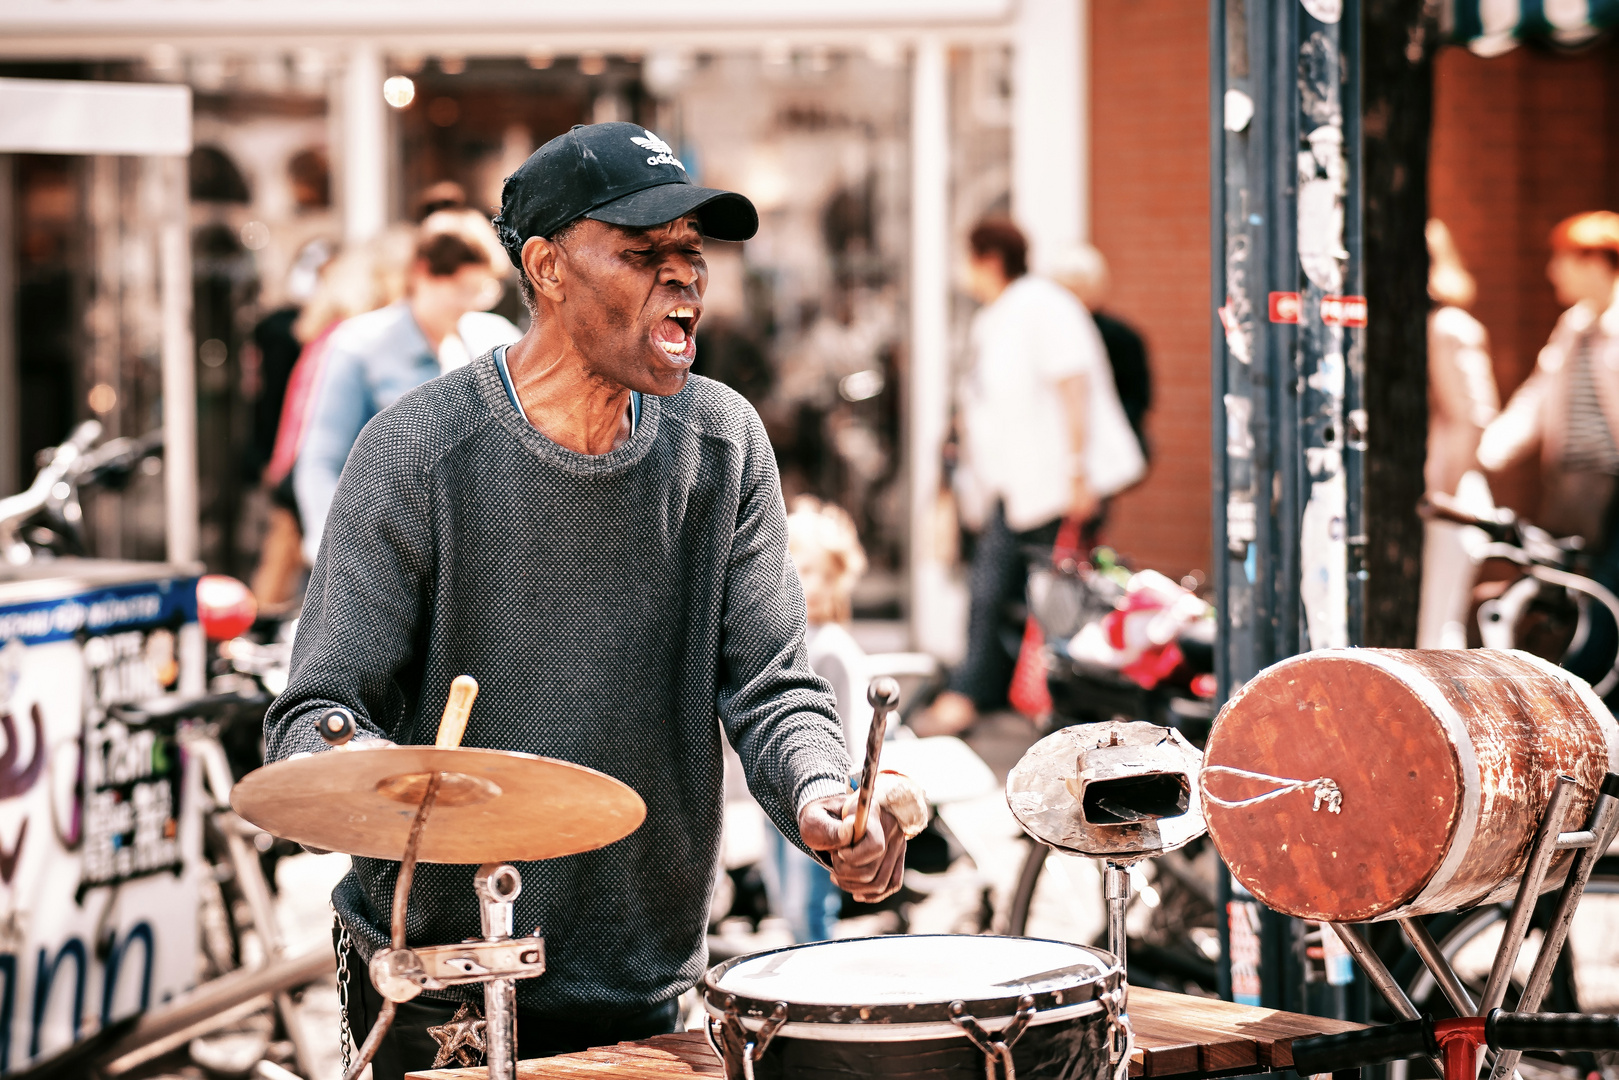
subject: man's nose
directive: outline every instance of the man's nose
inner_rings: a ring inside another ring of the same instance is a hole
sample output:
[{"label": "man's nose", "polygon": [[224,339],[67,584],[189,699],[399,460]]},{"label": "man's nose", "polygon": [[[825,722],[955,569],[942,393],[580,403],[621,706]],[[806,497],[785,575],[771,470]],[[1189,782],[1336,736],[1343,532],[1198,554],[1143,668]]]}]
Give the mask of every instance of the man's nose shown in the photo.
[{"label": "man's nose", "polygon": [[660,283],[678,288],[688,288],[694,286],[699,274],[698,263],[693,259],[680,253],[671,253],[664,261],[660,271]]}]

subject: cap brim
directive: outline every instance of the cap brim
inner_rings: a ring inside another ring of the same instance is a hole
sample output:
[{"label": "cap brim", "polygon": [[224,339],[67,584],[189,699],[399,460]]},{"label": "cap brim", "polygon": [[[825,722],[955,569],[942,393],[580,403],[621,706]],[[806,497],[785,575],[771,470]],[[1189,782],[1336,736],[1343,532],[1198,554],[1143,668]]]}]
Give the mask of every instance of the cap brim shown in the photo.
[{"label": "cap brim", "polygon": [[669,183],[642,189],[593,209],[582,216],[612,224],[635,228],[646,228],[666,223],[689,214],[695,214],[706,237],[726,241],[742,241],[752,238],[758,230],[758,213],[747,197],[733,192],[703,188],[681,183]]}]

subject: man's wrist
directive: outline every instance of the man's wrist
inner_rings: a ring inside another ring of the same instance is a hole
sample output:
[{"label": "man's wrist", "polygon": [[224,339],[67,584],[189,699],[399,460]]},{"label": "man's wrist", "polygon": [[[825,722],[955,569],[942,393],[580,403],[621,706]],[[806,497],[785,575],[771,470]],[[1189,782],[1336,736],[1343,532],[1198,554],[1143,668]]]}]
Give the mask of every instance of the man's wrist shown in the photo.
[{"label": "man's wrist", "polygon": [[850,794],[848,782],[832,778],[819,778],[807,782],[799,791],[795,815],[801,815],[807,806],[822,799]]}]

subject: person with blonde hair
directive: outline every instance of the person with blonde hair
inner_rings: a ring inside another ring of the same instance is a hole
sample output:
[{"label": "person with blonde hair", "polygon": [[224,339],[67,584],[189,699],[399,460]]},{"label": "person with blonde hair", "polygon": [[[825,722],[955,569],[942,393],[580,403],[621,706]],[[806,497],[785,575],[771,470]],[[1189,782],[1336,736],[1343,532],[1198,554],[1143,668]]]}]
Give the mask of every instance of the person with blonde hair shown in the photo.
[{"label": "person with blonde hair", "polygon": [[307,421],[312,396],[332,332],[345,320],[392,304],[403,298],[416,230],[408,226],[394,226],[367,243],[338,252],[322,266],[312,292],[292,324],[292,334],[303,345],[288,378],[279,411],[272,451],[261,480],[270,500],[267,524],[251,586],[261,610],[276,611],[294,601],[299,577],[307,564],[302,551],[303,531],[291,477]]},{"label": "person with blonde hair", "polygon": [[[1487,482],[1478,470],[1477,453],[1482,433],[1500,410],[1486,328],[1467,311],[1476,296],[1476,283],[1465,267],[1448,228],[1436,218],[1427,222],[1426,233],[1430,259],[1429,293],[1433,304],[1428,321],[1429,427],[1425,479],[1428,494],[1451,497],[1469,512],[1485,515],[1494,507]],[[1469,549],[1481,533],[1449,522],[1434,520],[1425,524],[1421,594],[1417,641],[1418,648],[1466,648],[1466,625],[1477,564]]]},{"label": "person with blonde hair", "polygon": [[[292,476],[304,534],[303,551],[312,564],[317,557],[326,515],[347,457],[365,424],[411,389],[496,347],[516,341],[522,334],[514,324],[486,310],[497,302],[510,264],[489,220],[473,209],[455,208],[430,213],[413,233],[413,247],[402,283],[404,295],[387,306],[344,321],[332,333],[314,382],[307,419],[299,440]],[[398,261],[381,259],[374,268],[384,273]]]},{"label": "person with blonde hair", "polygon": [[[847,628],[852,618],[852,592],[868,564],[852,518],[842,508],[807,495],[794,499],[787,517],[787,548],[803,588],[808,624],[805,645],[811,670],[831,685],[847,748],[856,761],[864,748],[872,713],[864,693],[869,680],[865,654]],[[778,830],[771,829],[761,867],[773,910],[786,919],[797,943],[831,939],[843,899],[828,868],[787,841]]]},{"label": "person with blonde hair", "polygon": [[[1479,464],[1494,473],[1538,454],[1541,466],[1541,507],[1535,523],[1556,535],[1581,537],[1590,563],[1589,575],[1610,589],[1619,588],[1619,552],[1614,521],[1616,480],[1619,476],[1619,307],[1614,304],[1619,277],[1619,213],[1596,211],[1572,216],[1555,225],[1550,236],[1551,255],[1546,272],[1560,303],[1567,307],[1539,355],[1535,369],[1485,431],[1478,447]],[[1614,652],[1615,630],[1605,608],[1592,604],[1590,633],[1579,655],[1565,665],[1593,681],[1602,676]]]}]

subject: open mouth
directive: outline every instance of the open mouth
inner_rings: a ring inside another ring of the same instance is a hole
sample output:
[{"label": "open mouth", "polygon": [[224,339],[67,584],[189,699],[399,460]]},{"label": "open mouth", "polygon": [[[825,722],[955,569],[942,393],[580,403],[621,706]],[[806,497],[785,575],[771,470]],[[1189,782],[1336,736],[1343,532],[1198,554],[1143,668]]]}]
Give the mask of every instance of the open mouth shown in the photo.
[{"label": "open mouth", "polygon": [[697,310],[692,306],[679,306],[656,324],[653,330],[653,340],[671,360],[689,363],[695,358],[695,341],[693,333],[697,320]]}]

